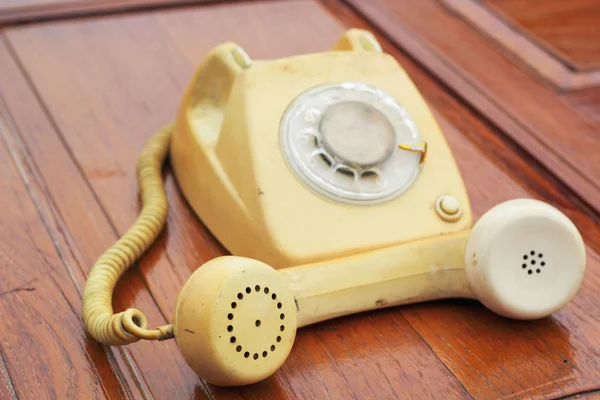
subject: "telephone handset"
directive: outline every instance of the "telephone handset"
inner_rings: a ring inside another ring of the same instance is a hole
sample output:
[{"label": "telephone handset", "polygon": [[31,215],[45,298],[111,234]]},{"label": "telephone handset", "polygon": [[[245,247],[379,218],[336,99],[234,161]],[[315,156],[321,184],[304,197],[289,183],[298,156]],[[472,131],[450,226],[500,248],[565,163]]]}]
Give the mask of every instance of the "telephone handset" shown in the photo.
[{"label": "telephone handset", "polygon": [[[98,342],[113,345],[174,338],[189,365],[199,376],[212,384],[226,386],[252,384],[270,376],[282,365],[291,350],[298,327],[357,312],[415,302],[454,297],[478,299],[492,311],[512,319],[535,319],[547,316],[567,304],[580,288],[586,264],[584,243],[576,227],[562,212],[540,201],[522,198],[504,202],[485,213],[473,227],[468,196],[449,148],[428,107],[405,72],[390,55],[385,54],[371,33],[353,28],[345,33],[331,51],[266,61],[252,61],[239,46],[228,42],[212,50],[198,67],[185,94],[175,121],[152,137],[139,157],[137,173],[144,208],[131,229],[99,258],[89,275],[83,295],[83,318],[89,332]],[[111,296],[117,280],[151,245],[164,225],[168,208],[160,169],[167,155],[184,196],[199,217],[233,255],[215,258],[197,269],[182,288],[175,306],[173,324],[149,330],[145,315],[134,308],[113,315]]]}]

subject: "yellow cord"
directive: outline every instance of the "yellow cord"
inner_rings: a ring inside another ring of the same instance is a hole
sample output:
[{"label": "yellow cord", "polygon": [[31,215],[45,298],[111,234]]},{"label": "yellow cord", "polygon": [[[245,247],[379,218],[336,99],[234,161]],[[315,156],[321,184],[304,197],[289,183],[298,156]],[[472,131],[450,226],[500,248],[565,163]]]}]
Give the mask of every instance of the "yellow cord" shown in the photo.
[{"label": "yellow cord", "polygon": [[161,326],[152,330],[147,329],[147,319],[141,311],[132,308],[114,315],[111,303],[113,291],[118,280],[126,270],[140,258],[156,239],[166,222],[168,204],[161,172],[170,145],[172,125],[168,125],[153,135],[144,148],[137,162],[137,175],[142,201],[142,210],[136,221],[120,239],[99,257],[89,274],[83,294],[83,319],[89,333],[99,342],[110,345],[122,345],[132,343],[141,339],[152,340],[163,340],[173,338],[172,325]]}]

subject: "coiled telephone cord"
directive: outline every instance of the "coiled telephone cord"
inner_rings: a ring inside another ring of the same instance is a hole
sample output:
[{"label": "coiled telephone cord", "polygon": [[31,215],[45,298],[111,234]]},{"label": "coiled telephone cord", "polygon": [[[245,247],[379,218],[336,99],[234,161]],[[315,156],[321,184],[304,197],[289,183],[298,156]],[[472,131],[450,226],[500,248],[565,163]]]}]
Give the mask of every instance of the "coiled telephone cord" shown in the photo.
[{"label": "coiled telephone cord", "polygon": [[152,136],[143,149],[137,163],[137,176],[142,202],[142,209],[138,218],[124,235],[98,258],[87,279],[83,294],[83,319],[88,331],[95,340],[108,345],[122,345],[132,343],[141,339],[152,340],[166,340],[174,337],[172,325],[161,326],[154,329],[147,329],[148,324],[146,316],[139,310],[131,308],[115,314],[111,305],[113,292],[117,282],[124,272],[140,258],[157,238],[166,222],[168,204],[161,172],[163,164],[167,156],[172,134],[172,125],[168,125]]}]

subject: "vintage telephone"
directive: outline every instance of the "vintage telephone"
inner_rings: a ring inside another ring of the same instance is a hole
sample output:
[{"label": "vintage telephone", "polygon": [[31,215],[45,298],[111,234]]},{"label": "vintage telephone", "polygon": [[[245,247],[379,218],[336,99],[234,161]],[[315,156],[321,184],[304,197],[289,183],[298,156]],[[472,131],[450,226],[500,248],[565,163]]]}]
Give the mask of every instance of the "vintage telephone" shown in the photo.
[{"label": "vintage telephone", "polygon": [[[454,297],[477,299],[499,315],[520,320],[546,317],[568,303],[580,288],[586,264],[584,243],[576,227],[564,214],[547,204],[531,199],[517,199],[502,203],[484,214],[473,228],[468,196],[449,148],[428,107],[405,72],[391,56],[383,53],[377,40],[367,31],[350,29],[329,52],[253,62],[239,46],[229,42],[210,51],[196,71],[182,101],[176,121],[152,137],[139,158],[137,171],[143,205],[140,216],[128,232],[99,258],[90,273],[83,295],[83,319],[92,337],[108,345],[124,345],[141,339],[160,340],[175,338],[186,361],[201,378],[220,386],[252,384],[270,376],[282,365],[291,350],[298,327],[357,312],[415,302]],[[195,271],[182,288],[175,306],[173,324],[149,330],[145,315],[133,308],[113,315],[111,303],[115,282],[153,243],[165,223],[168,208],[160,169],[168,153],[179,186],[194,211],[232,254],[209,261]]]}]

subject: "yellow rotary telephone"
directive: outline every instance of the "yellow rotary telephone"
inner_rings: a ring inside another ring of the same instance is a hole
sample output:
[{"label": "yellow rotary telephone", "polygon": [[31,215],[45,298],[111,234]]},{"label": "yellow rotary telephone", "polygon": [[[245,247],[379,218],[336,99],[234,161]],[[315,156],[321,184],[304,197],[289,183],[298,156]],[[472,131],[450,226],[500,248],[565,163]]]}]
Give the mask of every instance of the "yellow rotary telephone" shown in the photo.
[{"label": "yellow rotary telephone", "polygon": [[[153,135],[139,158],[137,172],[143,204],[140,216],[127,233],[98,259],[89,275],[83,296],[83,319],[91,336],[108,345],[124,345],[141,339],[156,340],[175,339],[190,367],[205,381],[224,386],[252,384],[270,376],[283,364],[293,345],[297,328],[324,320],[377,308],[450,297],[479,299],[486,307],[508,318],[531,319],[545,317],[568,303],[579,289],[585,268],[585,247],[578,230],[566,216],[550,205],[531,199],[516,199],[500,204],[484,214],[473,227],[468,195],[447,143],[426,104],[405,72],[368,31],[352,29],[346,32],[330,52],[255,62],[233,42],[220,45],[208,54],[195,73],[183,99],[175,122]],[[134,308],[113,315],[111,300],[116,281],[152,244],[165,224],[167,204],[160,168],[168,155],[182,192],[195,212],[233,255],[210,260],[195,271],[182,288],[175,306],[173,324],[149,330],[145,315]]]}]

